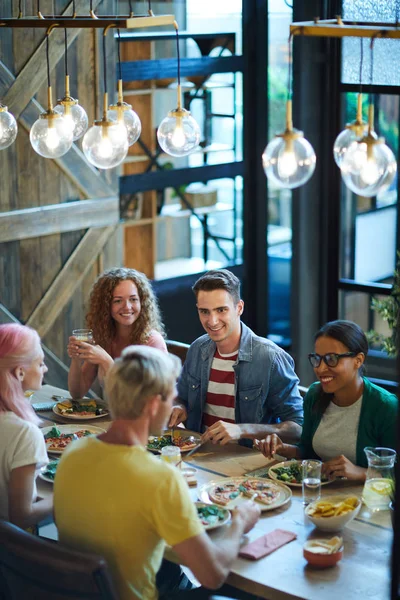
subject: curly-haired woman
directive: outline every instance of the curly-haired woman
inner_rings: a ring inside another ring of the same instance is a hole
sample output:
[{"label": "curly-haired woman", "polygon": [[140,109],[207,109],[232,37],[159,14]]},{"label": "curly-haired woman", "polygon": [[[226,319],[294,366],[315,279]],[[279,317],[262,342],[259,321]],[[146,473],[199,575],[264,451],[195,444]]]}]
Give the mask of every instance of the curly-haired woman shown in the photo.
[{"label": "curly-haired woman", "polygon": [[35,480],[39,469],[48,463],[46,448],[43,436],[38,427],[40,420],[36,415],[29,401],[23,394],[28,390],[36,390],[40,389],[44,375],[47,371],[39,336],[33,329],[19,324],[0,324],[0,519],[8,520],[23,528],[34,527],[40,521],[52,514],[53,501],[51,497],[44,499],[38,499]]},{"label": "curly-haired woman", "polygon": [[149,281],[145,275],[133,269],[123,268],[113,268],[100,275],[94,284],[90,296],[89,311],[86,318],[87,326],[93,330],[94,344],[83,342],[73,336],[69,337],[68,351],[71,361],[68,382],[69,390],[73,398],[83,397],[89,390],[98,375],[101,384],[109,368],[125,347],[133,344],[151,346],[167,352],[164,336],[164,328],[162,323],[156,298]]}]

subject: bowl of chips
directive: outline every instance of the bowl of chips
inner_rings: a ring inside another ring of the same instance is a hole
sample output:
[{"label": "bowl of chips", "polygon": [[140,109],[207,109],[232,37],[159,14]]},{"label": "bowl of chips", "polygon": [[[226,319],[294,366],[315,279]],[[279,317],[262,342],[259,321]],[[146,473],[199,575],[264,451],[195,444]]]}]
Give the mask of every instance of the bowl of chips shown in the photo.
[{"label": "bowl of chips", "polygon": [[313,524],[319,529],[323,531],[338,531],[342,529],[352,520],[357,516],[361,506],[361,501],[358,497],[349,495],[345,496],[327,496],[313,502],[305,508],[305,513]]}]

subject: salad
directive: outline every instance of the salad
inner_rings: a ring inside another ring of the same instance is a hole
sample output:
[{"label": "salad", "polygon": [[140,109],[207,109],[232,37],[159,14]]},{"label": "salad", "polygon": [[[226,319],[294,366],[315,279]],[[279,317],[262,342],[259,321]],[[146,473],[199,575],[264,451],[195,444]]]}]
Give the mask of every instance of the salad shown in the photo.
[{"label": "salad", "polygon": [[198,515],[203,525],[206,527],[214,526],[221,523],[226,521],[227,517],[227,510],[219,507],[215,505],[197,505],[197,509]]},{"label": "salad", "polygon": [[54,480],[58,463],[58,461],[51,461],[42,472],[43,475],[48,478],[52,480]]}]

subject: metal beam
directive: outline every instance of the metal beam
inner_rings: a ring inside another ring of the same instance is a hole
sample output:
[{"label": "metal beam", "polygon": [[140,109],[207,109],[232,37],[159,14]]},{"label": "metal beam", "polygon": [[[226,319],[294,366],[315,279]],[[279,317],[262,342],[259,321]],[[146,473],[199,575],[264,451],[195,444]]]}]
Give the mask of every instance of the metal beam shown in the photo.
[{"label": "metal beam", "polygon": [[[181,58],[180,63],[180,71],[182,77],[189,76],[209,76],[218,73],[227,73],[242,72],[244,63],[242,56],[229,56],[227,57],[211,57]],[[173,59],[161,59],[137,61],[130,61],[122,63],[122,81],[138,81],[154,79],[173,78],[177,77],[177,61],[174,57]]]},{"label": "metal beam", "polygon": [[141,15],[136,15],[132,17],[98,16],[93,17],[85,16],[78,16],[74,18],[61,16],[28,17],[18,18],[4,18],[0,19],[0,26],[15,28],[43,28],[47,29],[51,26],[66,28],[100,28],[113,27],[123,29],[132,29],[173,25],[175,21],[175,15],[161,15],[157,16]]},{"label": "metal beam", "polygon": [[231,178],[243,175],[243,162],[234,162],[225,164],[209,165],[203,167],[165,170],[140,174],[129,175],[120,177],[120,194],[124,194],[155,190],[161,190],[170,187],[174,187],[195,182],[199,182],[225,178]]},{"label": "metal beam", "polygon": [[374,23],[343,21],[339,16],[336,20],[320,20],[316,17],[314,21],[295,22],[290,25],[290,32],[292,36],[296,35],[314,37],[324,37],[337,38],[350,37],[383,38],[400,39],[400,29],[397,24],[381,23]]}]

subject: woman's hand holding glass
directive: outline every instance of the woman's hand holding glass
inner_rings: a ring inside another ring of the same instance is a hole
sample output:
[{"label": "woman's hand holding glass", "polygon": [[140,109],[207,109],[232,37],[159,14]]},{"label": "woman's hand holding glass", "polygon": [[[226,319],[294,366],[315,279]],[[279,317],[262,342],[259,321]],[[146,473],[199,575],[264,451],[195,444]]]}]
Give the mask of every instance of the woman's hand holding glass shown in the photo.
[{"label": "woman's hand holding glass", "polygon": [[96,365],[102,365],[105,369],[113,364],[113,360],[109,354],[100,346],[82,341],[71,335],[67,348],[69,357],[73,359],[83,360]]}]

